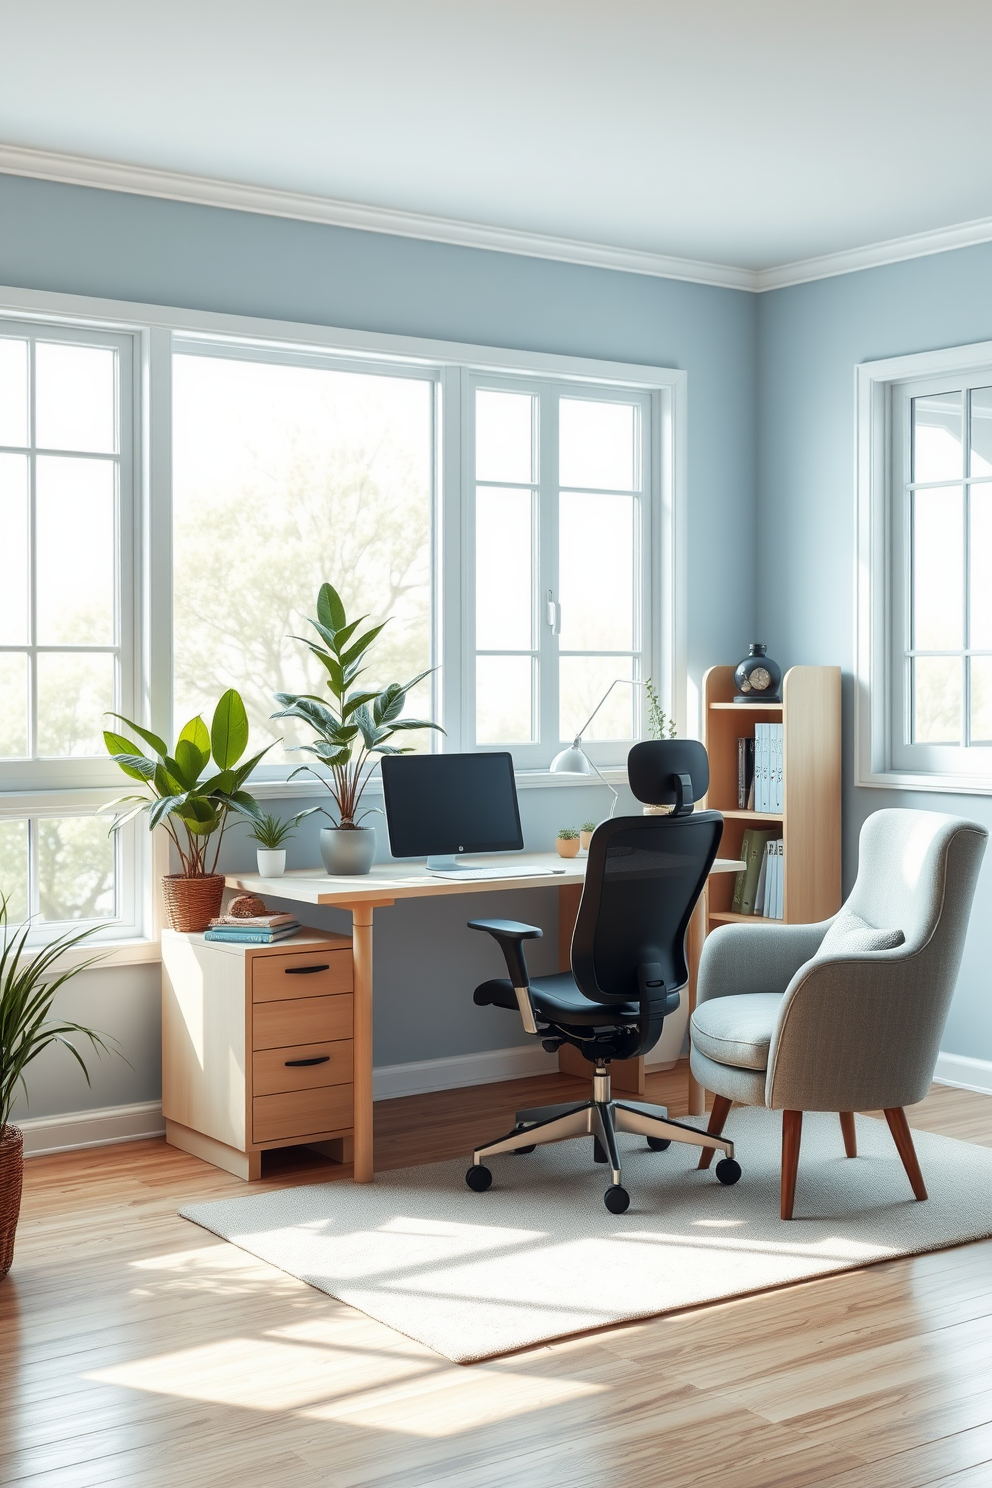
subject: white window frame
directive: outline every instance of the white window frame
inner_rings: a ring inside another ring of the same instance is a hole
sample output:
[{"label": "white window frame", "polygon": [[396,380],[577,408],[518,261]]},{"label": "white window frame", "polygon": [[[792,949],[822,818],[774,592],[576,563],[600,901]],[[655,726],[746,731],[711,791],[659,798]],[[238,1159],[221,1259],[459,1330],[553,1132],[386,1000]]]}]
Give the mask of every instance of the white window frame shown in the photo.
[{"label": "white window frame", "polygon": [[992,794],[992,749],[988,745],[964,746],[913,745],[907,742],[907,705],[903,677],[910,607],[905,593],[906,539],[901,513],[906,477],[907,445],[906,410],[909,385],[929,384],[934,391],[953,391],[986,374],[992,386],[992,341],[861,364],[856,370],[857,485],[855,742],[857,783],[861,786],[977,794]]},{"label": "white window frame", "polygon": [[[645,396],[650,410],[650,467],[644,482],[649,513],[643,541],[644,631],[641,640],[643,675],[653,676],[664,707],[686,733],[686,374],[683,370],[513,350],[47,292],[0,288],[0,316],[80,327],[134,338],[135,365],[140,367],[135,424],[135,617],[135,717],[168,738],[172,733],[171,677],[172,659],[171,353],[197,342],[219,354],[287,355],[376,371],[406,368],[435,378],[438,389],[436,419],[435,634],[438,663],[439,717],[446,730],[445,749],[474,747],[465,732],[465,661],[474,660],[460,620],[474,596],[466,571],[468,551],[465,515],[474,485],[463,413],[456,417],[474,376],[552,379],[574,391],[605,389]],[[137,937],[112,959],[141,960],[140,943],[152,948],[157,932],[150,886],[165,868],[161,839],[153,852],[144,847],[135,859],[136,900],[143,908]],[[531,758],[516,771],[519,787],[574,785],[568,777],[548,775],[546,761]],[[312,795],[310,783],[271,778],[252,781],[259,799]],[[593,745],[590,751],[609,779],[623,780],[626,746]],[[90,783],[83,804],[90,810],[121,791],[120,779],[105,788],[114,766],[99,764],[110,774]],[[0,813],[25,815],[27,792],[0,792]],[[52,805],[80,805],[79,784],[67,782],[52,794]]]}]

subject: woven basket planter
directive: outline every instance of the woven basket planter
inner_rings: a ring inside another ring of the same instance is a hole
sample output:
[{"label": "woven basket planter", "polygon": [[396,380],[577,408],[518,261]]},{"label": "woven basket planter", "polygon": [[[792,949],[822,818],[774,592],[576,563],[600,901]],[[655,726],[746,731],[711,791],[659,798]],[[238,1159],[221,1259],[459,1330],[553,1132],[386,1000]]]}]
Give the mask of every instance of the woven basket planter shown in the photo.
[{"label": "woven basket planter", "polygon": [[214,874],[191,878],[180,875],[167,875],[162,879],[167,922],[175,930],[185,932],[199,932],[207,929],[211,919],[219,915],[225,882],[223,875]]},{"label": "woven basket planter", "polygon": [[0,1129],[0,1280],[6,1275],[12,1266],[16,1229],[20,1210],[23,1170],[23,1136],[19,1128],[9,1124]]}]

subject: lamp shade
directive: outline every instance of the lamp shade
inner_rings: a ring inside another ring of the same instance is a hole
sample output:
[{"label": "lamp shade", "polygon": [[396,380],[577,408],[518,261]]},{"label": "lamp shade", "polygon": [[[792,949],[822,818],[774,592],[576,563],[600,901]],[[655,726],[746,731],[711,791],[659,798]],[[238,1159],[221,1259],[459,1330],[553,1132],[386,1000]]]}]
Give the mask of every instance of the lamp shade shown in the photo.
[{"label": "lamp shade", "polygon": [[555,757],[550,766],[550,773],[564,773],[584,775],[592,774],[592,765],[582,749],[574,745],[563,750]]}]

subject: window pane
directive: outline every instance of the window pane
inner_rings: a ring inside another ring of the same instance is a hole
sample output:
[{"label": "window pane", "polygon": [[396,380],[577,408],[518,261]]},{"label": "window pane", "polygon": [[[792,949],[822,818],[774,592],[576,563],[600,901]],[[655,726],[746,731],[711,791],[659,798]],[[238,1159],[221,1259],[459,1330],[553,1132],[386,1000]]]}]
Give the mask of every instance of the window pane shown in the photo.
[{"label": "window pane", "polygon": [[0,458],[0,644],[12,645],[25,643],[29,640],[28,627],[28,459],[26,455],[2,454]]},{"label": "window pane", "polygon": [[115,494],[116,468],[113,462],[38,456],[36,473],[37,533],[37,613],[39,644],[110,645],[114,642],[115,558]]},{"label": "window pane", "polygon": [[479,390],[476,394],[476,478],[481,481],[528,483],[535,478],[533,454],[533,398],[528,394],[521,394]]},{"label": "window pane", "polygon": [[38,342],[36,346],[36,443],[40,448],[112,453],[116,448],[116,352],[106,348]]},{"label": "window pane", "polygon": [[913,492],[913,616],[914,650],[932,650],[956,648],[963,644],[963,495],[960,487]]},{"label": "window pane", "polygon": [[[211,710],[225,689],[236,686],[246,701],[255,749],[282,735],[289,746],[308,741],[310,732],[285,720],[270,721],[276,691],[324,694],[326,673],[294,636],[307,635],[320,583],[330,580],[341,594],[351,619],[367,614],[369,624],[392,620],[372,648],[362,686],[404,681],[431,665],[433,388],[431,381],[179,354],[174,359],[174,614],[175,715],[178,721]],[[408,698],[410,714],[429,715],[431,691],[427,682]],[[300,757],[276,747],[265,763],[300,763]],[[429,748],[429,736],[413,734],[408,739]]]},{"label": "window pane", "polygon": [[85,653],[40,653],[37,659],[38,691],[38,754],[47,757],[105,756],[102,734],[109,722],[104,715],[115,708],[115,658],[109,654],[89,654]]},{"label": "window pane", "polygon": [[970,704],[970,743],[975,744],[992,744],[992,657],[973,657],[970,662],[970,679],[971,683]]},{"label": "window pane", "polygon": [[[603,698],[615,678],[632,678],[633,664],[631,658],[613,657],[563,657],[560,662],[560,739],[571,740]],[[598,740],[632,739],[634,735],[634,687],[622,683],[614,689],[584,735],[586,742]]]},{"label": "window pane", "polygon": [[533,737],[533,665],[531,657],[508,656],[479,656],[476,663],[476,739],[479,744],[532,742]]},{"label": "window pane", "polygon": [[479,649],[494,650],[502,648],[529,649],[533,645],[532,598],[532,491],[480,488],[476,495],[476,644]]},{"label": "window pane", "polygon": [[28,823],[25,819],[0,821],[0,894],[7,899],[7,924],[15,924],[26,920],[29,912],[28,887]]},{"label": "window pane", "polygon": [[116,916],[115,869],[115,843],[108,833],[107,818],[86,816],[63,818],[41,818],[34,823],[38,838],[38,873],[39,907],[43,920],[108,919]]},{"label": "window pane", "polygon": [[0,758],[25,758],[28,753],[28,659],[26,654],[0,653]]},{"label": "window pane", "polygon": [[913,399],[914,448],[913,453],[913,479],[917,482],[929,482],[959,479],[962,475],[962,399],[960,391]]},{"label": "window pane", "polygon": [[28,442],[28,341],[0,337],[0,445],[26,446]]},{"label": "window pane", "polygon": [[565,650],[631,650],[634,646],[635,497],[593,495],[585,493],[561,493],[559,513],[559,583],[561,610],[560,646]]},{"label": "window pane", "polygon": [[961,739],[962,683],[962,660],[957,657],[922,657],[914,659],[914,719],[913,734],[915,743],[959,743]]},{"label": "window pane", "polygon": [[992,487],[972,486],[970,493],[970,645],[977,649],[992,649],[992,531]]},{"label": "window pane", "polygon": [[972,389],[970,395],[971,417],[971,433],[970,472],[972,476],[985,477],[992,476],[992,388]]},{"label": "window pane", "polygon": [[635,445],[638,421],[636,407],[628,404],[562,398],[559,406],[560,486],[568,487],[636,490],[637,465]]}]

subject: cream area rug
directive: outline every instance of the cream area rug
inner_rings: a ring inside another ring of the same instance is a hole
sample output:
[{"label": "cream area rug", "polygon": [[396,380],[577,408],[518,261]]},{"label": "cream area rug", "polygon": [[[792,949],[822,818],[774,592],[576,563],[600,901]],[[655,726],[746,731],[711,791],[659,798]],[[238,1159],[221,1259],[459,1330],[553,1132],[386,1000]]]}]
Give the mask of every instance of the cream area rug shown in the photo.
[{"label": "cream area rug", "polygon": [[456,1362],[473,1361],[591,1328],[736,1296],[992,1234],[992,1150],[921,1132],[913,1134],[930,1198],[916,1203],[884,1121],[857,1118],[859,1157],[845,1159],[838,1117],[814,1112],[805,1117],[794,1221],[779,1220],[780,1115],[761,1109],[734,1110],[725,1132],[734,1142],[744,1176],[731,1188],[695,1168],[699,1150],[675,1143],[664,1153],[649,1152],[643,1139],[621,1135],[624,1184],[632,1196],[628,1212],[613,1217],[603,1205],[604,1169],[592,1163],[591,1140],[581,1139],[487,1160],[495,1176],[491,1189],[478,1195],[464,1185],[467,1159],[383,1173],[369,1186],[340,1181],[188,1206],[179,1213],[254,1255],[365,1312]]}]

